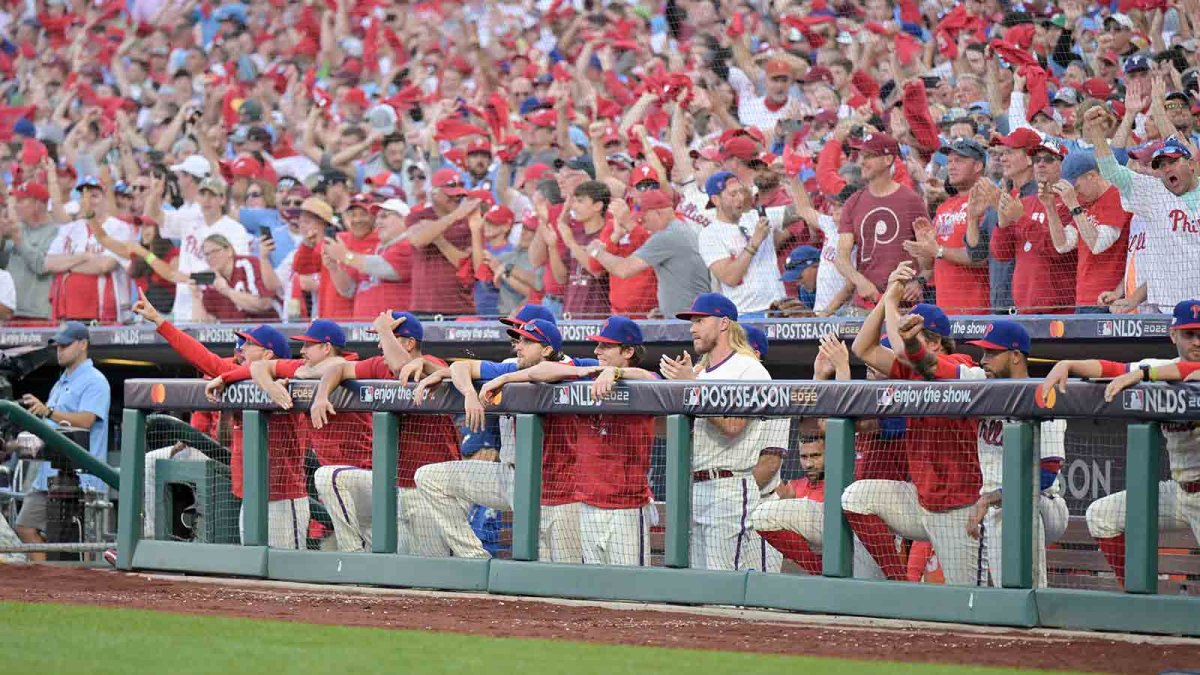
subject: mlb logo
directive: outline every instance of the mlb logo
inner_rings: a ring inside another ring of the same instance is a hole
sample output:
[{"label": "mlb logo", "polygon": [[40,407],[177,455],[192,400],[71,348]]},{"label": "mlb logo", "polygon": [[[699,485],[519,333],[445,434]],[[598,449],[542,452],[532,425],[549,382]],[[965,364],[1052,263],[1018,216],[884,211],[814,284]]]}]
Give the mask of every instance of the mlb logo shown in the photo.
[{"label": "mlb logo", "polygon": [[700,391],[699,387],[692,387],[684,390],[684,405],[689,406],[696,406],[700,405]]},{"label": "mlb logo", "polygon": [[878,406],[885,407],[893,404],[895,391],[894,387],[888,386],[878,391]]},{"label": "mlb logo", "polygon": [[1123,409],[1133,411],[1145,411],[1145,392],[1138,390],[1126,390],[1123,394]]},{"label": "mlb logo", "polygon": [[557,388],[555,394],[555,404],[560,405],[570,405],[570,387],[568,386]]},{"label": "mlb logo", "polygon": [[366,403],[370,403],[374,401],[374,388],[370,386],[365,386],[360,388],[360,401]]},{"label": "mlb logo", "polygon": [[774,339],[777,337],[776,332],[777,334],[776,324],[767,324],[765,327],[765,334],[768,339]]},{"label": "mlb logo", "polygon": [[1102,321],[1097,324],[1097,328],[1098,336],[1103,337],[1111,337],[1115,335],[1115,330],[1113,321]]}]

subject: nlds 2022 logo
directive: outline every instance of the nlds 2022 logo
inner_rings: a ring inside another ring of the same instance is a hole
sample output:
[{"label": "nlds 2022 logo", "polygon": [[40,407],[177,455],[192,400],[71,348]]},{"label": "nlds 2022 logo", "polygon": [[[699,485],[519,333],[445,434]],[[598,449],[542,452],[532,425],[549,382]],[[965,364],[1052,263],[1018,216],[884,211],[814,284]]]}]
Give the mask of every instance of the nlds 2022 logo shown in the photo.
[{"label": "nlds 2022 logo", "polygon": [[1097,333],[1099,337],[1113,337],[1136,338],[1154,336],[1159,337],[1168,335],[1169,322],[1163,321],[1152,321],[1137,319],[1117,319],[1113,320],[1105,320],[1097,322]]},{"label": "nlds 2022 logo", "polygon": [[630,390],[623,388],[615,388],[602,398],[593,397],[590,384],[584,385],[560,385],[555,388],[553,399],[555,405],[574,406],[626,405],[630,404]]},{"label": "nlds 2022 logo", "polygon": [[1124,410],[1150,413],[1169,414],[1182,414],[1200,407],[1200,400],[1188,391],[1181,389],[1156,389],[1130,389],[1122,392],[1122,406]]},{"label": "nlds 2022 logo", "polygon": [[809,387],[786,385],[700,385],[686,388],[683,393],[683,404],[688,407],[780,408],[795,406],[814,406],[817,402],[820,392],[814,387]]}]

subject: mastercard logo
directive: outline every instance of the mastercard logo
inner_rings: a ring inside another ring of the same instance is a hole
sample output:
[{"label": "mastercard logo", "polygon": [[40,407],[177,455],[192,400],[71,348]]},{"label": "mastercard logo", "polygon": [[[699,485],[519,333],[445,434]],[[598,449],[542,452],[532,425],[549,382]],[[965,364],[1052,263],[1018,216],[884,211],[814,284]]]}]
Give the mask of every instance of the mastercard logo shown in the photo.
[{"label": "mastercard logo", "polygon": [[153,403],[158,404],[164,403],[166,399],[166,392],[165,385],[159,383],[151,385],[150,394],[150,398]]},{"label": "mastercard logo", "polygon": [[1049,324],[1049,333],[1052,338],[1062,338],[1065,334],[1065,325],[1063,321],[1059,320],[1052,320]]},{"label": "mastercard logo", "polygon": [[1043,385],[1038,385],[1035,390],[1035,404],[1038,408],[1049,409],[1054,408],[1056,401],[1057,393],[1056,389],[1052,387],[1047,390],[1043,390]]}]

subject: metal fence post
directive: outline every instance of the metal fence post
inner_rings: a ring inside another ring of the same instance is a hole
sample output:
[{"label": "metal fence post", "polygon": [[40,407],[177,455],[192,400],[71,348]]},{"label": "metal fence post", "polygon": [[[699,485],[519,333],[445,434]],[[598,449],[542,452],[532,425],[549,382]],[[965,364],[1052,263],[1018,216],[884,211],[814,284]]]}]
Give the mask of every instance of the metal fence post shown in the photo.
[{"label": "metal fence post", "polygon": [[267,414],[261,411],[248,410],[242,412],[243,430],[243,493],[242,516],[243,529],[242,544],[246,546],[267,546],[269,541],[268,526],[269,522],[268,511],[269,486],[268,469],[268,447]]},{"label": "metal fence post", "polygon": [[672,568],[688,568],[690,563],[690,532],[692,516],[691,435],[690,420],[688,416],[676,414],[667,416],[666,423],[666,509],[664,566]]},{"label": "metal fence post", "polygon": [[1030,422],[1005,422],[1003,429],[1003,466],[1002,487],[1004,496],[1001,517],[1001,585],[1005,588],[1031,589],[1033,582],[1033,518],[1041,516],[1034,513],[1034,491],[1035,471],[1032,427]]},{"label": "metal fence post", "polygon": [[145,449],[146,415],[145,410],[124,409],[122,421],[121,458],[121,484],[118,523],[117,569],[130,570],[137,544],[142,536],[145,481]]},{"label": "metal fence post", "polygon": [[851,419],[826,419],[825,436],[825,493],[823,531],[822,574],[828,577],[848,578],[853,576],[853,542],[852,533],[843,515],[841,495],[854,479],[855,447],[855,422]]},{"label": "metal fence post", "polygon": [[373,417],[372,488],[372,552],[385,554],[397,552],[397,470],[399,425],[397,417],[389,412],[375,412]]},{"label": "metal fence post", "polygon": [[1127,436],[1126,471],[1126,541],[1125,545],[1126,567],[1125,591],[1130,593],[1153,594],[1158,592],[1158,507],[1160,464],[1160,431],[1157,423],[1129,424]]},{"label": "metal fence post", "polygon": [[514,485],[513,507],[514,515],[513,527],[512,560],[538,561],[540,530],[540,511],[543,453],[543,428],[541,416],[533,414],[518,414],[516,418],[516,442],[517,446]]}]

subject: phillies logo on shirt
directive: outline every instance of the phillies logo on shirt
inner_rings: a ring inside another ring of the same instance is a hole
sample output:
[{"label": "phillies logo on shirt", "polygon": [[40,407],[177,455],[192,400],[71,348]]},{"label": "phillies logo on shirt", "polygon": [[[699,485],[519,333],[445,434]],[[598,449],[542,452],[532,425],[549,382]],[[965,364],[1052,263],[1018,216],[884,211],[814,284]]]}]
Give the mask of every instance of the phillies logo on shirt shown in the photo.
[{"label": "phillies logo on shirt", "polygon": [[1187,213],[1179,209],[1172,209],[1168,215],[1171,225],[1171,232],[1178,232],[1180,231],[1192,234],[1200,234],[1200,217],[1195,220],[1190,219]]},{"label": "phillies logo on shirt", "polygon": [[861,243],[859,251],[859,260],[864,263],[872,260],[874,248],[892,243],[900,233],[900,224],[898,216],[892,209],[885,207],[878,207],[867,213],[859,223],[859,239]]}]

